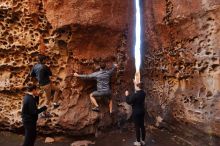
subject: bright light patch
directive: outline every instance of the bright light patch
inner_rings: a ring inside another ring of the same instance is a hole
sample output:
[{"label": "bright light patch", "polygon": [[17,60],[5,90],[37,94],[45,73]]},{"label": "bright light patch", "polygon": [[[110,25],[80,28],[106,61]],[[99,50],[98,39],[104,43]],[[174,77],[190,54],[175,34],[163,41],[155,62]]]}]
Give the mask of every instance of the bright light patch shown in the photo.
[{"label": "bright light patch", "polygon": [[139,0],[135,0],[136,8],[136,28],[135,26],[136,34],[135,49],[135,61],[136,73],[139,73],[140,72],[141,56],[140,52],[141,38],[141,29],[140,14],[140,4]]}]

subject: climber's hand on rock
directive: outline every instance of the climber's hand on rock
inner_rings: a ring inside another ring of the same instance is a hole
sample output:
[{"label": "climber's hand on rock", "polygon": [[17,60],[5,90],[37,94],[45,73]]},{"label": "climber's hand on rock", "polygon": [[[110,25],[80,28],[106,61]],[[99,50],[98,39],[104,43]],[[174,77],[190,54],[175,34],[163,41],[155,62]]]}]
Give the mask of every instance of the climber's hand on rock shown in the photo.
[{"label": "climber's hand on rock", "polygon": [[135,79],[133,79],[134,86],[135,85],[137,85],[138,81]]},{"label": "climber's hand on rock", "polygon": [[125,96],[128,96],[129,95],[129,91],[127,89],[125,92]]},{"label": "climber's hand on rock", "polygon": [[76,77],[78,77],[80,75],[77,73],[72,74]]},{"label": "climber's hand on rock", "polygon": [[117,69],[118,65],[118,64],[114,63],[114,65]]}]

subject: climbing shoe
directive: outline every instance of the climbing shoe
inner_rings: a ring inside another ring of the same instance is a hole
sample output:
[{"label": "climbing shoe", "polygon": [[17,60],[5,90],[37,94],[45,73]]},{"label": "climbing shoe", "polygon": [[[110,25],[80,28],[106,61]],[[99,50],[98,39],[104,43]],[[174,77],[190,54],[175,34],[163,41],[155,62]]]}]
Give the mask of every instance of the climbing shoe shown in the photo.
[{"label": "climbing shoe", "polygon": [[91,109],[93,110],[91,111],[99,112],[99,110],[100,112],[99,107],[95,107]]}]

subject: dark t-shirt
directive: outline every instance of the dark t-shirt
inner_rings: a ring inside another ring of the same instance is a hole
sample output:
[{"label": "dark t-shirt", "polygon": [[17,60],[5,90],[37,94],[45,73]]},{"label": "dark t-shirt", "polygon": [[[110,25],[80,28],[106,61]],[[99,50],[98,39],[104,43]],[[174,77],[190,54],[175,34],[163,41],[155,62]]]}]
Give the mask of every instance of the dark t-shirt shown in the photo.
[{"label": "dark t-shirt", "polygon": [[42,64],[36,64],[33,68],[31,72],[31,76],[33,77],[37,77],[35,78],[37,79],[40,86],[42,86],[46,85],[50,83],[50,78],[48,77],[52,76],[52,72],[50,70],[46,65]]}]

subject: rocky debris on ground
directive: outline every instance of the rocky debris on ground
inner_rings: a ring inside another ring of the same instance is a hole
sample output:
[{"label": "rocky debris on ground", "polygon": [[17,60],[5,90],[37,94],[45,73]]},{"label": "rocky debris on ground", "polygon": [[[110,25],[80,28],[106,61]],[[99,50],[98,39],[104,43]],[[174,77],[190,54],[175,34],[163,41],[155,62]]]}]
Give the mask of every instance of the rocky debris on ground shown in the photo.
[{"label": "rocky debris on ground", "polygon": [[95,142],[87,140],[79,140],[81,141],[76,141],[71,144],[70,146],[85,146],[94,145],[95,143]]},{"label": "rocky debris on ground", "polygon": [[50,137],[46,137],[45,142],[46,143],[51,143],[55,142],[55,139]]},{"label": "rocky debris on ground", "polygon": [[117,105],[120,107],[119,110],[120,108],[122,109],[118,111],[122,113],[125,114],[126,118],[126,120],[130,119],[132,114],[132,109],[131,105],[127,104],[126,102],[122,102]]}]

